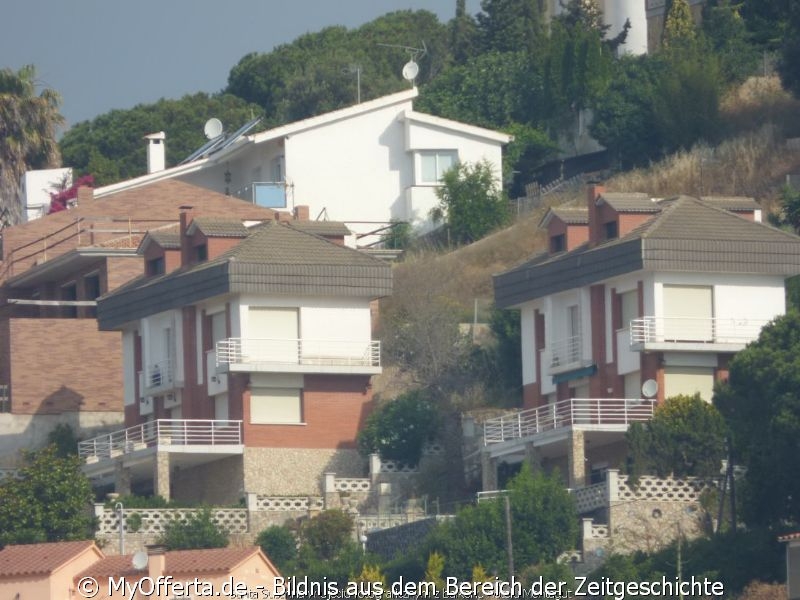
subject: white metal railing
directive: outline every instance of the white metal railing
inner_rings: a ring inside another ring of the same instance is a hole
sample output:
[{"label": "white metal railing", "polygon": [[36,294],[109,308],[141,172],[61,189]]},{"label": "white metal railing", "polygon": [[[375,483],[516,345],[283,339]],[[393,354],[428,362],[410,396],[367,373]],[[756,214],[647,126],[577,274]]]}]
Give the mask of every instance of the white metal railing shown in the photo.
[{"label": "white metal railing", "polygon": [[216,364],[234,364],[239,363],[332,366],[359,366],[380,367],[380,341],[359,342],[355,341],[323,340],[230,338],[216,343]]},{"label": "white metal railing", "polygon": [[10,406],[9,385],[5,384],[0,386],[0,413],[6,413],[10,412]]},{"label": "white metal railing", "polygon": [[523,410],[488,420],[484,424],[484,445],[532,436],[540,433],[574,425],[588,424],[595,425],[627,425],[632,422],[651,420],[656,401],[643,399],[569,399],[535,408]]},{"label": "white metal railing", "polygon": [[172,359],[168,358],[157,362],[147,365],[144,374],[144,384],[146,388],[157,388],[163,386],[174,384],[174,363]]},{"label": "white metal railing", "polygon": [[582,342],[580,334],[566,338],[554,341],[548,348],[551,360],[550,368],[556,368],[560,366],[572,365],[579,362],[581,358],[581,350]]},{"label": "white metal railing", "polygon": [[735,318],[653,317],[652,315],[632,320],[630,324],[630,334],[631,344],[640,343],[680,343],[678,342],[743,344],[757,339],[761,330],[769,321],[761,319]]},{"label": "white metal railing", "polygon": [[186,420],[160,419],[143,423],[138,425],[80,442],[78,446],[79,456],[83,459],[95,458],[100,459],[159,445],[242,445],[242,422],[235,420]]},{"label": "white metal railing", "polygon": [[477,492],[476,497],[478,503],[488,501],[490,501],[502,498],[509,494],[507,489],[503,489],[501,490],[495,490],[481,491]]}]

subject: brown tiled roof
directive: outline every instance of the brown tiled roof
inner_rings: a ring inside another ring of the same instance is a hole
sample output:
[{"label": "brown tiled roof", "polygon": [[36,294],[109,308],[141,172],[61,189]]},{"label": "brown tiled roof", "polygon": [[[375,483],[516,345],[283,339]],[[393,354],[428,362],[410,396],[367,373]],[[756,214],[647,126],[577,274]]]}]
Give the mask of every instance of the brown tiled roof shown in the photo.
[{"label": "brown tiled roof", "polygon": [[783,535],[778,537],[778,541],[781,542],[787,542],[796,540],[800,540],[800,532],[794,532],[796,533],[791,533]]},{"label": "brown tiled roof", "polygon": [[137,233],[107,240],[96,245],[99,247],[108,248],[137,248],[145,235]]},{"label": "brown tiled roof", "polygon": [[181,245],[180,234],[180,225],[177,223],[149,230],[145,236],[164,249],[180,249]]},{"label": "brown tiled roof", "polygon": [[[229,548],[169,551],[165,553],[165,574],[173,575],[228,572],[259,551],[258,547],[247,547],[245,548]],[[132,564],[133,555],[119,555],[105,557],[75,576],[76,581],[88,576],[101,580],[110,577],[120,577],[146,574],[148,569],[136,570]]]},{"label": "brown tiled roof", "polygon": [[760,205],[755,199],[750,197],[730,196],[705,196],[700,199],[705,202],[729,211],[740,212],[747,212],[761,209]]},{"label": "brown tiled roof", "polygon": [[632,212],[636,213],[649,212],[658,212],[660,209],[657,203],[652,200],[647,194],[641,193],[626,193],[604,192],[598,200],[598,203],[603,202],[609,205],[617,212]]},{"label": "brown tiled roof", "polygon": [[495,301],[502,308],[562,291],[588,285],[619,275],[643,269],[667,271],[766,274],[789,276],[800,274],[800,237],[762,223],[750,221],[709,203],[687,196],[680,196],[657,203],[661,211],[621,238],[605,242],[594,247],[585,244],[569,252],[542,259],[537,257],[516,268],[494,277]]},{"label": "brown tiled roof", "polygon": [[59,542],[5,546],[0,552],[0,577],[7,577],[46,574],[51,573],[95,545],[91,539],[83,541]]},{"label": "brown tiled roof", "polygon": [[347,236],[352,233],[344,223],[336,221],[290,221],[286,223],[293,228],[302,231],[325,237],[326,236],[334,237]]},{"label": "brown tiled roof", "polygon": [[584,207],[554,207],[550,209],[552,213],[566,224],[570,225],[574,224],[579,225],[588,225],[588,209]]},{"label": "brown tiled roof", "polygon": [[251,228],[251,234],[231,249],[211,260],[160,276],[139,278],[103,297],[98,302],[98,317],[100,329],[107,330],[152,314],[195,303],[201,300],[228,293],[342,297],[381,297],[391,294],[392,282],[391,267],[385,262],[358,251],[274,221]]},{"label": "brown tiled roof", "polygon": [[189,226],[189,232],[197,229],[209,237],[221,237],[244,238],[248,236],[248,229],[241,220],[221,218],[222,217],[195,217]]}]

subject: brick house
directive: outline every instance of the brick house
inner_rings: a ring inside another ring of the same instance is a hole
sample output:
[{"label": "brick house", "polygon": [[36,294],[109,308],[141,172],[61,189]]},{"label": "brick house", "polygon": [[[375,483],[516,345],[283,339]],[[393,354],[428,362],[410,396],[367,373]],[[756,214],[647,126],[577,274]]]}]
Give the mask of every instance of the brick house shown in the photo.
[{"label": "brick house", "polygon": [[151,231],[137,248],[146,265],[146,274],[98,300],[99,329],[122,332],[125,423],[128,429],[81,443],[80,451],[90,476],[113,478],[118,491],[153,492],[162,496],[218,503],[236,502],[247,492],[286,495],[318,494],[324,472],[362,476],[365,462],[356,451],[355,438],[371,407],[371,376],[381,371],[379,343],[372,339],[372,301],[391,292],[391,266],[342,244],[348,230],[338,223],[291,221],[254,224],[237,219],[210,218],[186,209],[177,230]]},{"label": "brick house", "polygon": [[209,216],[237,216],[244,219],[273,219],[276,212],[175,180],[168,180],[96,199],[89,188],[80,189],[77,207],[3,230],[0,263],[0,427],[0,468],[14,468],[18,449],[39,446],[56,423],[65,423],[89,431],[122,423],[122,366],[121,335],[117,332],[98,331],[95,315],[95,299],[142,274],[143,265],[135,250],[147,230],[176,224],[180,206],[189,202]]},{"label": "brick house", "polygon": [[763,325],[785,312],[785,278],[800,273],[800,237],[761,223],[761,207],[749,198],[695,198],[684,196],[654,200],[643,194],[607,193],[602,186],[589,186],[586,208],[551,208],[540,223],[548,231],[549,251],[493,279],[497,306],[521,310],[521,347],[523,371],[524,409],[484,423],[484,488],[494,489],[498,463],[517,463],[527,457],[564,470],[573,489],[601,480],[606,469],[618,467],[625,454],[624,435],[629,422],[651,418],[654,405],[673,395],[698,393],[710,402],[715,381],[726,379],[729,359],[758,336]]}]

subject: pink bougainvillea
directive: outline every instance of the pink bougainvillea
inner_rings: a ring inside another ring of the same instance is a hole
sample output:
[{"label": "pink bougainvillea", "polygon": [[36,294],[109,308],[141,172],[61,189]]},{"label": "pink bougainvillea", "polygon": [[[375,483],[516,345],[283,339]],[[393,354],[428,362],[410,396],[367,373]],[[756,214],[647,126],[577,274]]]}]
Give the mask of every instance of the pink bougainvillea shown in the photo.
[{"label": "pink bougainvillea", "polygon": [[94,177],[91,175],[85,175],[76,180],[71,186],[60,191],[51,193],[51,202],[48,214],[62,211],[67,209],[70,201],[77,197],[79,187],[94,187]]}]

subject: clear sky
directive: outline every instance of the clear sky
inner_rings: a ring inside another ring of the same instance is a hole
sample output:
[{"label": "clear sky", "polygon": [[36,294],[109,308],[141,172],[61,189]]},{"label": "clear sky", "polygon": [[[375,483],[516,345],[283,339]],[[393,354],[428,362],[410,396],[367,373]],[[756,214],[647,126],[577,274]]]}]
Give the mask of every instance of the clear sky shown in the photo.
[{"label": "clear sky", "polygon": [[[404,9],[428,9],[445,21],[454,16],[456,0],[1,0],[0,9],[4,23],[0,41],[0,67],[17,69],[26,64],[35,64],[40,84],[59,91],[63,98],[62,111],[68,125],[92,118],[115,108],[130,108],[137,104],[201,91],[213,93],[225,87],[230,69],[249,51],[267,52],[277,45],[291,41],[303,33],[316,31],[328,25],[358,26],[388,12]],[[467,0],[467,9],[474,14],[479,8],[480,0]],[[418,45],[422,40],[408,40],[409,45]],[[398,68],[402,67],[404,57],[398,57]]]}]

